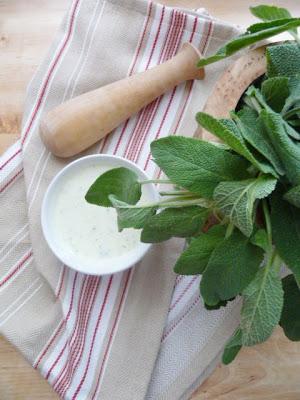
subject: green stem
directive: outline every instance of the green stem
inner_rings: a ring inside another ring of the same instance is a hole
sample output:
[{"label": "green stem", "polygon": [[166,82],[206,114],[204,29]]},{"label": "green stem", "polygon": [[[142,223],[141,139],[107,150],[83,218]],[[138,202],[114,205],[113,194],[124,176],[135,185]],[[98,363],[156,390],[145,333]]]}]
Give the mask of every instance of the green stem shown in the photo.
[{"label": "green stem", "polygon": [[152,183],[167,184],[172,184],[172,185],[174,184],[170,181],[172,180],[164,179],[166,180],[162,179],[153,179],[149,180],[139,181],[139,182],[141,185],[146,184]]},{"label": "green stem", "polygon": [[297,113],[300,112],[300,107],[295,107],[297,108],[294,108],[291,110],[287,112],[283,115],[284,119],[287,119]]},{"label": "green stem", "polygon": [[231,235],[234,229],[234,225],[231,223],[229,223],[225,234],[225,239],[228,239]]},{"label": "green stem", "polygon": [[166,199],[159,202],[153,203],[148,203],[141,205],[131,205],[121,206],[118,208],[126,208],[130,209],[141,208],[154,208],[152,207],[161,208],[167,208],[171,207],[176,208],[188,206],[197,205],[207,208],[211,208],[211,202],[205,199],[194,196],[180,196],[170,199]]},{"label": "green stem", "polygon": [[259,114],[262,109],[262,107],[260,103],[257,99],[258,98],[253,98],[255,97],[251,98],[253,105],[257,112],[258,112]]},{"label": "green stem", "polygon": [[168,196],[185,195],[192,195],[191,193],[186,191],[182,191],[178,190],[179,191],[173,190],[175,191],[162,191],[158,193],[162,196]]},{"label": "green stem", "polygon": [[222,218],[218,215],[218,211],[215,207],[214,209],[213,207],[212,212],[213,216],[219,221],[220,224],[222,222]]},{"label": "green stem", "polygon": [[175,197],[171,199],[166,199],[159,202],[158,202],[156,206],[160,207],[180,207],[194,205],[198,205],[205,208],[211,208],[213,204],[212,201],[202,198],[196,195],[186,195]]},{"label": "green stem", "polygon": [[[179,196],[172,198],[171,202],[178,201],[185,201],[187,199],[191,199],[204,200],[201,198],[199,198],[199,196],[191,194],[188,194],[186,195]],[[164,199],[158,204],[162,204],[167,203],[171,200],[169,199]]]},{"label": "green stem", "polygon": [[283,263],[279,255],[275,252],[274,255],[273,259],[273,263],[272,264],[275,271],[279,273],[281,267]]},{"label": "green stem", "polygon": [[272,268],[276,271],[275,272],[279,273],[281,267],[283,262],[282,261],[275,248],[272,248],[271,252],[268,259],[266,266],[267,271],[268,270],[271,268]]},{"label": "green stem", "polygon": [[249,96],[249,95],[244,98],[244,100],[245,104],[259,113],[262,109],[262,107],[259,102],[254,96]]},{"label": "green stem", "polygon": [[[265,267],[266,273],[267,273],[270,268],[275,266],[276,268],[277,266],[277,256],[276,249],[272,247],[267,259],[267,262]],[[275,261],[275,265],[274,263]]]},{"label": "green stem", "polygon": [[203,199],[199,198],[194,199],[190,199],[186,198],[186,201],[174,202],[171,201],[168,203],[161,202],[157,205],[162,207],[160,208],[179,208],[187,206],[198,205],[204,207],[205,207],[204,202],[203,204]]},{"label": "green stem", "polygon": [[251,108],[257,111],[252,102],[252,98],[249,96],[244,96],[243,100],[246,105]]},{"label": "green stem", "polygon": [[269,244],[269,248],[271,252],[272,246],[272,232],[270,216],[267,201],[266,199],[263,199],[262,202],[264,217],[266,225],[267,235]]}]

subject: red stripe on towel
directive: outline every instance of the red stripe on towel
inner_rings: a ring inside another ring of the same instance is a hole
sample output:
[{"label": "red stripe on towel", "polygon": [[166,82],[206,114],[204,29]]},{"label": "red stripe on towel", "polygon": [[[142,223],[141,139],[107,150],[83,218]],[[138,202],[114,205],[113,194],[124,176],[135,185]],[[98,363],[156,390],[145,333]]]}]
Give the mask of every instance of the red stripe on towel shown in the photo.
[{"label": "red stripe on towel", "polygon": [[[74,20],[75,16],[78,6],[80,0],[76,0],[73,9],[71,13],[69,28],[65,39],[60,50],[53,63],[44,82],[44,84],[36,105],[34,109],[28,126],[25,131],[22,139],[21,140],[22,145],[24,145],[26,139],[38,112],[44,98],[50,79],[59,60],[71,36],[72,31],[74,24]],[[0,166],[0,170],[3,168],[21,152],[21,149],[20,149],[14,153],[10,158],[10,159],[5,161],[5,163]]]},{"label": "red stripe on towel", "polygon": [[100,324],[105,307],[106,306],[108,297],[112,282],[113,276],[111,276],[108,285],[105,295],[103,303],[98,317],[95,329],[94,329],[92,341],[89,352],[88,359],[82,378],[72,398],[72,400],[74,400],[77,396],[81,389],[84,382],[86,378],[90,363],[91,359],[97,332]]},{"label": "red stripe on towel", "polygon": [[133,270],[129,270],[127,273],[126,279],[124,287],[119,304],[112,328],[109,336],[109,340],[106,348],[104,354],[103,359],[97,381],[95,390],[92,397],[92,400],[94,400],[96,394],[98,390],[98,388],[106,362],[109,351],[111,346],[115,331],[116,326],[119,319],[120,312],[122,308],[124,300],[126,296],[125,296],[132,271]]},{"label": "red stripe on towel", "polygon": [[28,260],[32,257],[32,252],[30,251],[14,268],[13,266],[13,270],[1,281],[0,282],[0,287],[1,287],[9,281],[17,272],[21,270],[21,269]]}]

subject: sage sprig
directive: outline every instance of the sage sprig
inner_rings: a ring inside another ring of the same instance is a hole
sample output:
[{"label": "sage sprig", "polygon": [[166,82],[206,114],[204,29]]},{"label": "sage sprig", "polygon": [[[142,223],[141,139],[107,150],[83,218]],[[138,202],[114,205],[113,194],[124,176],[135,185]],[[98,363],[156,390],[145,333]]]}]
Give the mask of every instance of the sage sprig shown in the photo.
[{"label": "sage sprig", "polygon": [[[271,335],[276,325],[280,324],[289,340],[300,340],[300,159],[300,52],[296,27],[300,25],[300,19],[291,17],[287,10],[267,5],[251,8],[252,13],[265,21],[248,28],[247,32],[220,49],[217,54],[201,61],[199,67],[227,57],[243,47],[288,29],[297,41],[268,46],[266,50],[267,72],[257,85],[249,87],[239,104],[239,108],[232,111],[229,118],[218,119],[201,111],[196,116],[197,122],[224,143],[218,145],[201,140],[177,136],[164,137],[153,142],[151,146],[152,159],[162,170],[168,179],[141,182],[135,173],[124,168],[114,169],[103,174],[92,185],[86,195],[86,201],[97,205],[116,208],[119,229],[132,228],[141,229],[141,241],[149,243],[161,242],[173,237],[186,238],[187,245],[175,264],[174,272],[184,275],[201,275],[200,292],[205,305],[210,310],[222,307],[239,295],[242,300],[240,325],[224,349],[223,362],[228,364],[235,358],[242,346],[251,346],[264,341]],[[164,183],[160,201],[148,204],[140,201],[142,186],[151,183]],[[283,261],[289,269],[288,276],[282,279],[280,271]]]},{"label": "sage sprig", "polygon": [[221,60],[228,57],[245,48],[283,32],[287,31],[299,42],[299,37],[297,33],[297,29],[300,25],[300,18],[292,18],[288,10],[274,6],[262,5],[255,7],[251,7],[250,10],[252,14],[262,20],[262,22],[251,25],[247,28],[246,32],[228,42],[213,55],[207,58],[200,59],[198,63],[198,67],[202,67]]}]

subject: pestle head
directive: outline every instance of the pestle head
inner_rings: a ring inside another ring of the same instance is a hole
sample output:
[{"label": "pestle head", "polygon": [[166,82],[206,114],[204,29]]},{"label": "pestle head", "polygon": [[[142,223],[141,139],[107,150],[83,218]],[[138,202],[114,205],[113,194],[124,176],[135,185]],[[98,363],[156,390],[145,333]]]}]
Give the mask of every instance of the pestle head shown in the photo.
[{"label": "pestle head", "polygon": [[180,52],[184,52],[190,63],[190,71],[192,76],[191,79],[194,79],[201,80],[205,78],[205,69],[203,68],[199,68],[197,67],[197,63],[203,56],[199,50],[191,43],[187,42],[183,44],[181,49]]}]

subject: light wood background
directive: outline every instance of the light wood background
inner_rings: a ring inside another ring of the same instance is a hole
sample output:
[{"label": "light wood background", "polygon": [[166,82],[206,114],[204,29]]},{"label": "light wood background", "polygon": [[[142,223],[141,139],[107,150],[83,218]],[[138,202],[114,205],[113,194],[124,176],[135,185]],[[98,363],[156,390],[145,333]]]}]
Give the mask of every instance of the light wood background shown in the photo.
[{"label": "light wood background", "polygon": [[[0,0],[0,152],[4,151],[19,135],[26,86],[46,52],[70,0]],[[300,400],[300,343],[289,342],[278,328],[270,339],[264,344],[242,350],[234,363],[229,366],[219,366],[194,394],[193,400]],[[0,339],[0,400],[53,400],[58,398],[47,383],[32,369],[15,349],[3,339]],[[260,1],[232,0],[160,0],[164,4],[194,8],[204,7],[217,17],[243,25],[247,25],[255,19],[249,15],[248,6],[260,3]],[[261,3],[275,4],[287,7],[296,16],[300,15],[300,0],[291,0],[273,1],[265,0]]]}]

